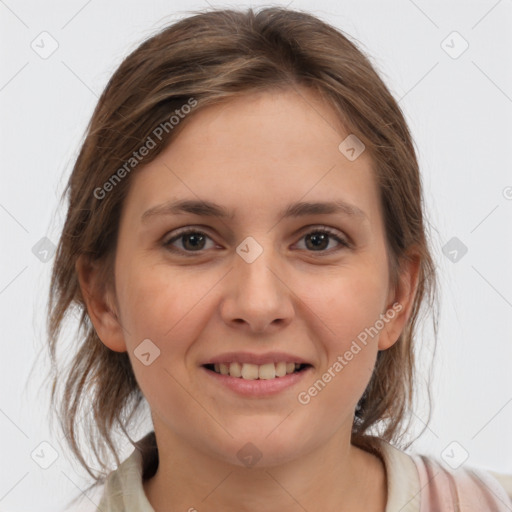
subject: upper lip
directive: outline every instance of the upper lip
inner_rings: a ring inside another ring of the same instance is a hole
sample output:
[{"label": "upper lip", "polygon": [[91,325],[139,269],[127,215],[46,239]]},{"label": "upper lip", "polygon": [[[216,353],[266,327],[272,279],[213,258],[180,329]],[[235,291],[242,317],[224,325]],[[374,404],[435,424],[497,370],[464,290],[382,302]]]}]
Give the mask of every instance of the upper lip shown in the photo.
[{"label": "upper lip", "polygon": [[201,363],[202,366],[209,364],[225,363],[225,364],[234,362],[245,363],[260,365],[271,363],[285,362],[289,363],[310,364],[307,360],[299,356],[283,352],[268,352],[259,354],[248,352],[226,352],[210,358]]}]

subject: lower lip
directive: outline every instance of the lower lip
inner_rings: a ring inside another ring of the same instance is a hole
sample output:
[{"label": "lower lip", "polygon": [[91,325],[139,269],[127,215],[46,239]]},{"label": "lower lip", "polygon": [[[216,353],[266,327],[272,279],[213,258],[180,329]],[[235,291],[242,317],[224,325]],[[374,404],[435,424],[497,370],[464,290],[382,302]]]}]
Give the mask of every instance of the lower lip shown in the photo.
[{"label": "lower lip", "polygon": [[284,390],[290,388],[303,380],[306,375],[308,375],[314,369],[310,366],[299,372],[295,372],[282,377],[277,377],[273,379],[259,379],[251,380],[233,377],[226,375],[220,374],[202,367],[200,368],[216,382],[243,396],[251,397],[262,397],[275,395]]}]

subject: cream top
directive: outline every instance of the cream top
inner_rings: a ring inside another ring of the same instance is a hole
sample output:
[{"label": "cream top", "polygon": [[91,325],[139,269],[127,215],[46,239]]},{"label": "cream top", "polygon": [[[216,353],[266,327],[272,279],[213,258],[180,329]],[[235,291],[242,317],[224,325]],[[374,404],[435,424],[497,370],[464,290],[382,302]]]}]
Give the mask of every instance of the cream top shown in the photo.
[{"label": "cream top", "polygon": [[[453,471],[436,459],[416,454],[411,455],[376,437],[368,437],[368,447],[384,461],[387,477],[387,502],[385,512],[512,512],[512,476],[464,466]],[[155,512],[145,495],[142,480],[144,468],[151,464],[155,465],[157,453],[153,450],[145,450],[145,458],[139,449],[135,449],[130,456],[108,475],[104,484],[97,487],[93,494],[86,497],[82,496],[79,502],[70,508],[74,512]],[[154,443],[154,433],[150,432],[142,441]]]}]

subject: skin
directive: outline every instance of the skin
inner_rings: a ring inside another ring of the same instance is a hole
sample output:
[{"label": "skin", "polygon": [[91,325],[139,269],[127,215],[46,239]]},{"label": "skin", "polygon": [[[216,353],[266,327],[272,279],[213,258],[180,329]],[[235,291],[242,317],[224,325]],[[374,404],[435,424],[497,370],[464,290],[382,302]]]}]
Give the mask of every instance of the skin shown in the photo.
[{"label": "skin", "polygon": [[[383,221],[370,157],[367,151],[351,163],[337,147],[348,134],[328,105],[308,89],[256,92],[196,112],[175,140],[153,161],[135,173],[122,212],[115,263],[115,291],[100,292],[96,268],[81,260],[77,267],[89,314],[101,341],[114,351],[127,351],[139,385],[150,406],[161,461],[154,477],[144,483],[145,493],[156,512],[171,510],[285,511],[305,510],[384,511],[387,497],[385,468],[379,458],[349,443],[355,408],[371,377],[378,350],[386,350],[396,342],[409,317],[417,283],[418,263],[411,263],[403,269],[399,286],[391,289]],[[299,384],[270,398],[243,398],[211,382],[199,365],[207,359],[232,349],[252,352],[283,351],[301,356],[313,365],[313,372]],[[397,301],[403,308],[307,405],[298,404],[297,393],[308,389],[349,347],[358,334],[375,323]],[[235,211],[232,220],[187,214],[151,216],[145,222],[140,219],[146,210],[167,201],[187,198],[213,201]],[[337,213],[278,219],[277,214],[288,202],[342,200],[363,209],[366,217],[360,220]],[[173,241],[173,247],[192,256],[172,252],[164,244],[183,226],[194,226],[208,236],[198,253],[187,237]],[[316,250],[308,235],[325,225],[352,244],[347,248],[332,238]],[[160,356],[146,367],[133,354],[138,345],[148,337],[160,350]],[[247,263],[235,250],[248,235],[254,238],[264,251],[253,263]],[[249,441],[263,456],[253,468],[245,467],[236,454]]]}]

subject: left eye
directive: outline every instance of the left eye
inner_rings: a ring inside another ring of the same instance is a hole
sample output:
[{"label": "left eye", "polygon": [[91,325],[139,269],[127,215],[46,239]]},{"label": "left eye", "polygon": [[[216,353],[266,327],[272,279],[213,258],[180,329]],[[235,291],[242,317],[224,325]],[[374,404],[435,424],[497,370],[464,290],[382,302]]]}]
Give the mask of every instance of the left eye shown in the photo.
[{"label": "left eye", "polygon": [[318,248],[321,252],[325,252],[324,249],[326,249],[329,244],[330,239],[335,240],[340,245],[348,248],[349,244],[346,240],[337,235],[337,233],[325,228],[317,228],[307,233],[300,238],[305,239],[311,243],[306,242],[306,246],[309,248],[313,248],[316,253]]},{"label": "left eye", "polygon": [[[181,252],[185,253],[198,252],[205,248],[206,241],[209,240],[215,245],[210,237],[203,232],[197,230],[189,229],[178,234],[163,243],[165,247],[174,252]],[[314,252],[326,252],[325,249],[327,249],[331,240],[335,240],[338,244],[338,246],[349,247],[349,243],[334,232],[326,228],[316,228],[301,236],[301,240],[306,238],[306,249],[310,249]],[[181,247],[177,247],[173,244],[181,239]]]}]

